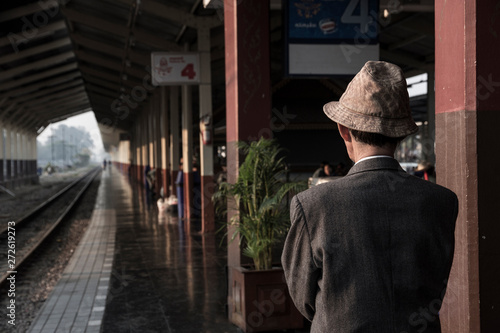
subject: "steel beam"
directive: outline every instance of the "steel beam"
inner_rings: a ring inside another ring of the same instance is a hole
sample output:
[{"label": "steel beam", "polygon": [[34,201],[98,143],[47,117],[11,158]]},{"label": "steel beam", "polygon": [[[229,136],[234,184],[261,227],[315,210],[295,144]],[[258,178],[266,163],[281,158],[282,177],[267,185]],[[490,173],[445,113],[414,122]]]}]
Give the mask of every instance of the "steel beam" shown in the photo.
[{"label": "steel beam", "polygon": [[56,64],[64,62],[75,57],[74,51],[67,51],[67,52],[36,61],[4,71],[0,73],[0,80],[4,81],[15,76],[31,70],[37,70],[46,67],[52,66]]},{"label": "steel beam", "polygon": [[5,83],[0,85],[0,91],[11,89],[23,85],[36,81],[44,79],[49,77],[58,75],[63,73],[72,71],[78,68],[77,62],[65,65],[49,70],[44,71],[34,75],[30,75],[16,80],[10,80]]},{"label": "steel beam", "polygon": [[[8,10],[0,12],[0,22],[4,22],[12,20],[18,18],[36,13],[42,11],[48,11],[59,7],[59,1],[53,0],[51,1],[43,1],[45,2],[40,1]],[[41,4],[39,3],[43,3],[43,7]]]},{"label": "steel beam", "polygon": [[188,26],[194,28],[199,28],[203,27],[210,28],[222,25],[224,23],[215,16],[203,17],[197,16],[188,12],[180,10],[172,6],[169,6],[158,2],[150,1],[143,1],[140,6],[140,10],[146,13],[160,17],[169,21]]},{"label": "steel beam", "polygon": [[63,47],[71,44],[71,40],[67,37],[62,39],[58,40],[38,46],[34,47],[4,56],[0,57],[0,65],[15,61],[39,54],[45,52]]},{"label": "steel beam", "polygon": [[30,41],[44,37],[48,34],[51,34],[56,31],[66,29],[66,25],[64,21],[65,20],[61,20],[56,22],[48,24],[45,26],[38,28],[37,33],[32,36],[27,36],[21,32],[10,32],[7,36],[0,38],[0,48],[11,44],[13,48],[13,51],[16,51],[17,46],[12,45],[13,42],[18,42],[17,44],[25,43]]},{"label": "steel beam", "polygon": [[80,72],[76,71],[71,73],[38,83],[26,86],[10,91],[0,94],[0,97],[7,96],[14,96],[31,93],[31,92],[36,91],[44,87],[49,86],[57,85],[59,84],[68,82],[80,77],[81,77]]},{"label": "steel beam", "polygon": [[42,86],[42,88],[36,92],[25,95],[27,96],[21,96],[11,100],[15,102],[21,104],[37,98],[38,97],[51,95],[58,92],[79,86],[83,87],[85,82],[80,78],[69,82],[67,81],[59,83],[61,84],[50,86]]}]

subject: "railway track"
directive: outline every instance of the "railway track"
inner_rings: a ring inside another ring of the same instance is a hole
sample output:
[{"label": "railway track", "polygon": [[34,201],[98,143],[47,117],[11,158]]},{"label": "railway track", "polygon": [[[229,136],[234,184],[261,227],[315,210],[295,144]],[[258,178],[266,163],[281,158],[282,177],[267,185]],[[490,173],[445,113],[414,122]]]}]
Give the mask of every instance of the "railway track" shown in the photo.
[{"label": "railway track", "polygon": [[0,285],[2,285],[11,274],[16,272],[26,259],[37,250],[37,249],[52,233],[70,211],[91,183],[95,176],[100,172],[101,168],[97,167],[88,172],[87,174],[73,182],[28,213],[16,220],[7,222],[0,231],[0,241],[3,257],[0,263]]}]

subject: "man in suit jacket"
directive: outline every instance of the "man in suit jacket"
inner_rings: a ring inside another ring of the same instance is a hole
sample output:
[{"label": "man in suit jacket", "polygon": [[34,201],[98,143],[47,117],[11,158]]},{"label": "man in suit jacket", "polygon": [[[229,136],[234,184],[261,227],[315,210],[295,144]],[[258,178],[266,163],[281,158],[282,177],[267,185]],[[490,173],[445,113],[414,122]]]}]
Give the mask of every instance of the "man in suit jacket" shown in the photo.
[{"label": "man in suit jacket", "polygon": [[440,332],[439,312],[445,292],[454,252],[454,232],[458,209],[458,199],[453,192],[441,186],[407,174],[393,157],[397,144],[406,136],[419,130],[411,117],[406,81],[400,68],[390,63],[369,61],[353,79],[338,102],[330,102],[324,106],[325,114],[338,124],[339,132],[344,141],[350,158],[355,164],[344,178],[314,187],[295,196],[291,203],[291,227],[284,246],[282,261],[289,290],[296,306],[311,323],[311,332],[364,332],[375,333],[398,332]]}]

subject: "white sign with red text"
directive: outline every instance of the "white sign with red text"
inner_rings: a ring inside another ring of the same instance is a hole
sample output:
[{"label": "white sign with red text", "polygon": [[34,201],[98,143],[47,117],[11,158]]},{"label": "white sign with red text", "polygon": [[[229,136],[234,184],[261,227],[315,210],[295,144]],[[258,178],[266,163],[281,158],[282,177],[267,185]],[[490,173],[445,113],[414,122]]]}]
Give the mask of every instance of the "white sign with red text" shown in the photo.
[{"label": "white sign with red text", "polygon": [[200,84],[200,76],[199,53],[182,53],[160,52],[152,52],[152,84],[157,86],[166,85],[193,84]]}]

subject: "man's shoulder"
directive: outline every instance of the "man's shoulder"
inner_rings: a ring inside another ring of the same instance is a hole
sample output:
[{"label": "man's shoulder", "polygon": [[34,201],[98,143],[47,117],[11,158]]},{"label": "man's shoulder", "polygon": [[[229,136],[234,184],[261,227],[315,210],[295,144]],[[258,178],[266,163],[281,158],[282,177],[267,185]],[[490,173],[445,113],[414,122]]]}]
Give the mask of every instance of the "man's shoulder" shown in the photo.
[{"label": "man's shoulder", "polygon": [[410,179],[412,179],[422,187],[426,189],[430,192],[434,192],[441,196],[445,196],[452,197],[456,198],[457,197],[454,191],[440,184],[439,184],[413,176],[410,176]]},{"label": "man's shoulder", "polygon": [[297,194],[296,198],[297,197],[299,201],[316,200],[326,196],[331,197],[333,193],[344,187],[349,186],[345,175],[345,177],[335,179],[328,182],[316,185],[308,189]]},{"label": "man's shoulder", "polygon": [[383,191],[382,181],[389,185],[387,191],[395,191],[399,190],[406,192],[411,188],[424,195],[429,195],[432,193],[437,197],[442,197],[451,200],[457,200],[457,196],[453,191],[446,187],[414,176],[402,171],[394,173],[386,170],[381,170],[378,172],[360,173],[349,175],[333,180],[329,182],[314,186],[302,192],[297,195],[299,201],[317,201],[326,196],[330,200],[341,194],[346,195],[354,194],[359,190],[366,190],[368,185],[378,191]]}]

